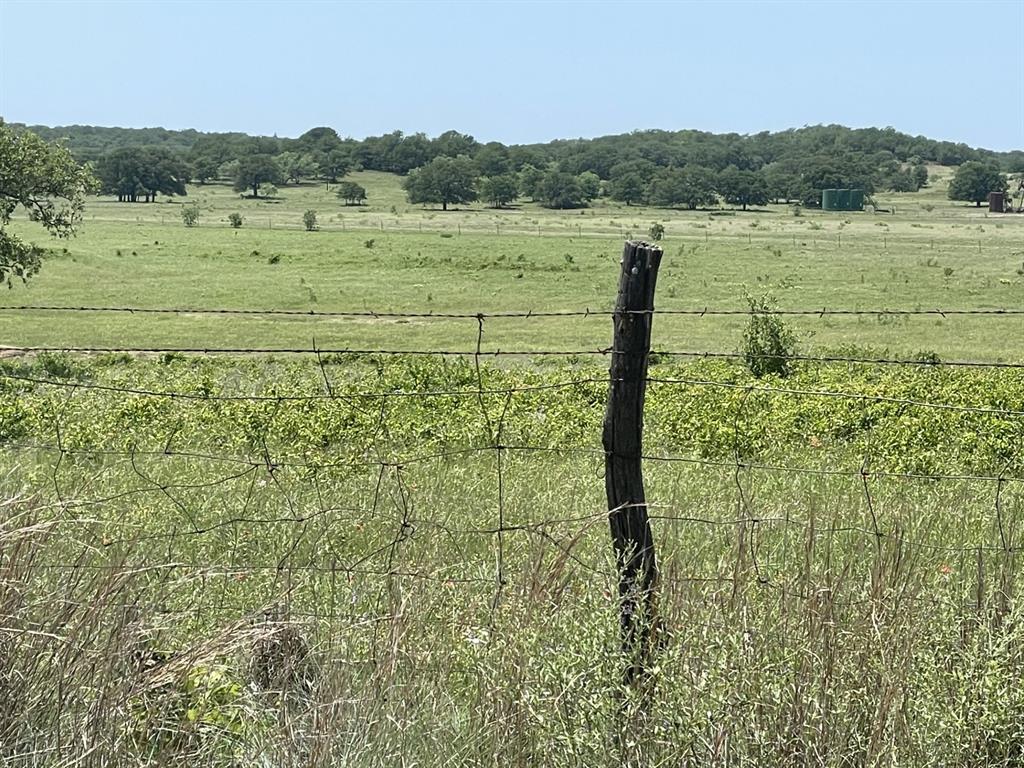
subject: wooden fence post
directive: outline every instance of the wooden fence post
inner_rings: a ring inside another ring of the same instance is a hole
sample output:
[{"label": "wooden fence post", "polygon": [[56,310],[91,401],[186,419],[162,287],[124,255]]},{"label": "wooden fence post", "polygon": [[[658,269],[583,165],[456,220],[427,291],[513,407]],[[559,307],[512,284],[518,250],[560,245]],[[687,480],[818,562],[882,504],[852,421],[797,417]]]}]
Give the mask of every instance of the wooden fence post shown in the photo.
[{"label": "wooden fence post", "polygon": [[620,621],[623,651],[628,659],[624,681],[629,685],[643,675],[650,649],[654,616],[657,567],[653,538],[647,511],[642,472],[642,425],[657,274],[663,251],[645,242],[627,241],[624,248],[615,313],[609,391],[603,427],[603,444],[605,452],[605,479],[611,535],[619,573]]}]

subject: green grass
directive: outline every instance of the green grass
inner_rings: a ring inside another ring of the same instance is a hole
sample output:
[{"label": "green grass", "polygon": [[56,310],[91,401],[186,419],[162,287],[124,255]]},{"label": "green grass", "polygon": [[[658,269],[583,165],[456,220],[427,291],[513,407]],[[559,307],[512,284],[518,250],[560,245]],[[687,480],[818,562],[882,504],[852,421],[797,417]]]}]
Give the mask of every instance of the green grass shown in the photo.
[{"label": "green grass", "polygon": [[[624,765],[801,766],[808,765],[1017,766],[1024,755],[1019,561],[1002,543],[1019,541],[1024,510],[1021,481],[886,477],[885,472],[1021,474],[1020,422],[995,415],[692,385],[652,386],[647,403],[647,453],[708,462],[647,462],[646,480],[662,572],[660,608],[664,626],[653,690],[642,708],[620,689],[614,567],[610,557],[599,444],[603,383],[474,397],[478,374],[471,364],[389,359],[370,364],[173,359],[168,362],[47,358],[4,363],[4,374],[47,378],[67,386],[36,385],[6,378],[0,396],[6,517],[0,529],[0,596],[5,634],[0,723],[9,765],[102,753],[109,764],[288,765],[300,754],[305,765]],[[1024,391],[1013,372],[926,370],[902,372],[802,366],[785,386],[1021,410]],[[487,389],[557,384],[603,371],[483,368]],[[324,395],[327,376],[334,398],[306,401],[177,400],[83,388],[98,385],[220,395]],[[656,366],[654,376],[756,385],[734,365]],[[367,392],[466,391],[471,396],[359,398]],[[492,450],[489,429],[501,417],[503,444],[563,450]],[[806,469],[799,474],[767,470],[764,465]],[[872,476],[858,475],[867,457]]]},{"label": "green grass", "polygon": [[[742,308],[744,291],[772,291],[784,308],[1020,308],[1024,297],[1024,216],[989,217],[971,207],[940,200],[936,191],[897,196],[897,214],[831,214],[809,211],[795,218],[786,206],[748,213],[681,212],[600,205],[578,212],[552,212],[527,204],[507,212],[478,207],[445,213],[404,205],[396,176],[363,172],[355,176],[371,190],[371,204],[358,211],[341,205],[321,185],[283,188],[279,202],[243,200],[223,186],[192,187],[188,200],[198,200],[204,212],[198,228],[185,228],[178,217],[179,201],[128,205],[107,201],[91,202],[80,236],[53,252],[37,279],[9,290],[4,303],[201,308],[217,307],[440,312],[607,309],[612,307],[622,236],[642,235],[653,220],[666,223],[665,255],[656,303],[661,308]],[[337,347],[466,348],[476,342],[476,321],[405,322],[182,316],[79,315],[0,312],[0,336],[7,345],[264,346]],[[899,319],[864,316],[851,318],[806,318],[795,323],[807,349],[860,345],[909,355],[926,349],[945,357],[1022,358],[1006,340],[1024,334],[1022,318],[988,319],[925,317]],[[608,345],[606,318],[488,321],[484,343],[491,349],[600,348]],[[655,346],[680,349],[733,349],[737,343],[743,319],[665,317],[657,319]],[[300,216],[308,208],[317,208],[322,231],[304,232]],[[225,217],[237,209],[247,218],[241,230],[230,229]],[[32,235],[31,224],[16,222],[17,232]]]}]

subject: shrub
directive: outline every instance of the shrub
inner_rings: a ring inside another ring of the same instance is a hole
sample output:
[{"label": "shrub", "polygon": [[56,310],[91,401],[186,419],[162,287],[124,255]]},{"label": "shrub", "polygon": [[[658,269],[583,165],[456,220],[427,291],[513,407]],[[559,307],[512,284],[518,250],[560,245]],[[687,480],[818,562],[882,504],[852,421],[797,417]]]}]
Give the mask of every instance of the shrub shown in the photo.
[{"label": "shrub", "polygon": [[743,335],[743,354],[746,365],[753,375],[759,378],[769,374],[773,374],[784,377],[791,373],[792,357],[795,352],[796,338],[794,333],[780,316],[772,313],[776,306],[775,300],[768,292],[757,297],[748,294],[746,298],[751,312],[750,319]]},{"label": "shrub", "polygon": [[229,214],[228,219],[230,226],[237,229],[241,227],[243,223],[243,217],[238,212],[233,213]]},{"label": "shrub", "polygon": [[303,221],[306,231],[314,231],[318,228],[317,221],[317,215],[315,210],[309,209],[303,215]]},{"label": "shrub", "polygon": [[660,223],[657,222],[652,224],[648,231],[648,234],[651,240],[656,242],[662,240],[664,236],[665,230],[664,226]]},{"label": "shrub", "polygon": [[198,224],[200,211],[198,205],[192,204],[193,205],[183,206],[181,210],[181,217],[186,227],[193,227]]}]

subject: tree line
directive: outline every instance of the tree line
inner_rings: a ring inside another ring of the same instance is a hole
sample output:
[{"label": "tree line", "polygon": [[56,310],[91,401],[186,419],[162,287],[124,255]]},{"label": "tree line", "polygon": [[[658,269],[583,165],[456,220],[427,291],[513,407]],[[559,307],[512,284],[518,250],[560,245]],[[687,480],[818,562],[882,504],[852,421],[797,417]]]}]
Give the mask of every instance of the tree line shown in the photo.
[{"label": "tree line", "polygon": [[[479,143],[473,136],[450,130],[432,139],[421,133],[407,134],[397,131],[361,140],[341,139],[331,127],[314,128],[297,139],[251,136],[241,133],[204,133],[193,130],[173,131],[160,128],[132,129],[94,126],[28,127],[46,141],[61,140],[79,162],[93,162],[113,150],[128,146],[159,147],[181,155],[193,164],[203,158],[208,172],[210,159],[219,164],[252,153],[279,154],[290,151],[299,154],[342,148],[362,168],[405,174],[439,156],[473,156],[483,167],[483,175],[490,176],[506,170],[518,171],[524,165],[545,166],[551,162],[562,162],[570,173],[592,172],[606,180],[613,166],[623,161],[645,159],[660,167],[694,165],[721,170],[730,165],[750,171],[789,158],[850,153],[910,163],[915,159],[943,165],[959,165],[970,160],[997,164],[1003,172],[1024,173],[1024,149],[999,152],[902,133],[892,128],[850,128],[839,125],[820,125],[775,132],[717,134],[692,130],[673,131],[647,130],[590,139],[558,140],[543,144],[507,146],[498,142]],[[27,127],[20,124],[9,124],[14,129]]]},{"label": "tree line", "polygon": [[[852,187],[871,193],[878,190],[915,191],[927,182],[927,162],[955,165],[973,161],[993,170],[1024,170],[1024,152],[999,153],[903,134],[892,129],[852,129],[841,126],[816,126],[774,133],[747,135],[681,131],[643,131],[594,139],[507,146],[498,142],[481,143],[469,135],[450,130],[434,138],[397,131],[359,141],[342,137],[330,127],[313,128],[296,139],[182,132],[192,140],[186,151],[170,149],[172,132],[157,134],[166,140],[159,146],[120,146],[103,153],[93,161],[104,192],[129,202],[153,200],[157,194],[181,194],[185,182],[231,181],[237,190],[256,197],[274,192],[278,185],[318,181],[332,186],[353,170],[379,170],[403,175],[410,201],[447,205],[481,199],[499,207],[524,197],[553,208],[580,208],[602,193],[623,203],[695,208],[723,201],[743,208],[772,201],[819,205],[823,188]],[[355,205],[365,198],[365,190],[347,182],[345,202]],[[124,141],[130,129],[117,129],[113,135]],[[98,129],[89,129],[90,147],[94,147]],[[67,137],[71,148],[77,128]]]}]

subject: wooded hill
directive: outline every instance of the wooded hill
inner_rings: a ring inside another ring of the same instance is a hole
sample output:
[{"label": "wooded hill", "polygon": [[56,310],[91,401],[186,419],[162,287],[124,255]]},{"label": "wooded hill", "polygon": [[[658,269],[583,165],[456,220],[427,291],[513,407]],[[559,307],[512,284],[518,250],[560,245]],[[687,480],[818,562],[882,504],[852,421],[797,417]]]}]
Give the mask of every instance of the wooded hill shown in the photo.
[{"label": "wooded hill", "polygon": [[786,201],[819,206],[823,189],[849,187],[865,190],[915,191],[927,183],[929,162],[955,167],[973,161],[987,181],[983,193],[965,198],[977,202],[990,191],[1007,187],[1001,172],[1024,172],[1024,150],[999,153],[886,129],[854,129],[831,124],[750,135],[651,130],[590,139],[560,140],[539,144],[508,146],[498,142],[481,143],[470,135],[450,130],[434,138],[397,131],[360,140],[342,137],[330,127],[315,127],[296,139],[229,133],[88,127],[28,128],[49,141],[63,141],[79,160],[93,163],[104,192],[127,202],[156,200],[157,194],[185,195],[185,183],[230,180],[238,191],[258,196],[275,185],[318,179],[331,184],[355,169],[402,174],[410,202],[447,205],[481,199],[498,208],[521,196],[553,208],[579,208],[603,194],[622,203],[694,208],[724,202],[744,207]]}]

